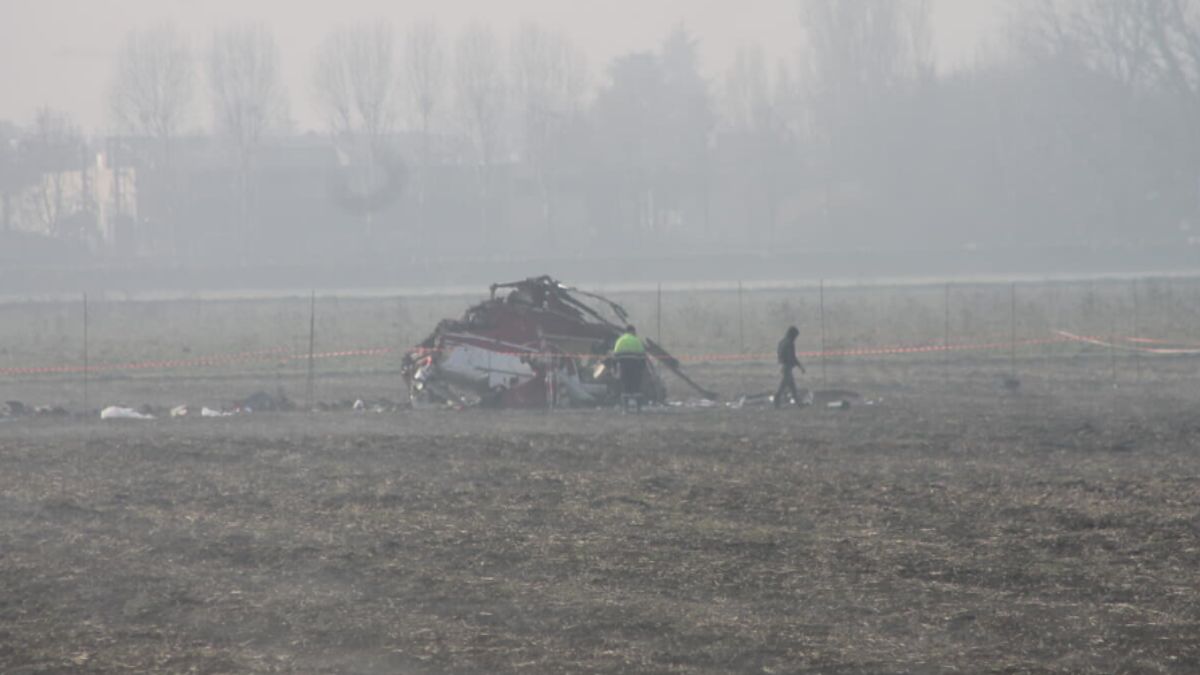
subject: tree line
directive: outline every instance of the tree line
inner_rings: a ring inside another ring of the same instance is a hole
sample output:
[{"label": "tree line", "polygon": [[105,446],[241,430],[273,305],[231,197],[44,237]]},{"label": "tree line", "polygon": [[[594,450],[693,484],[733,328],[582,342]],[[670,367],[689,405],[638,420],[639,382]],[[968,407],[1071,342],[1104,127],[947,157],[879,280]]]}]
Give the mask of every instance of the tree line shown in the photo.
[{"label": "tree line", "polygon": [[[173,244],[156,250],[177,255],[189,157],[183,146],[194,140],[198,101],[208,103],[207,138],[220,152],[235,208],[224,212],[243,253],[274,218],[260,198],[263,152],[292,135],[291,100],[311,100],[324,122],[323,141],[340,167],[341,234],[371,247],[392,243],[447,249],[445,232],[453,230],[458,253],[570,252],[634,249],[657,252],[878,247],[932,249],[984,246],[1113,246],[1187,241],[1200,207],[1200,0],[1011,0],[1012,21],[975,62],[956,69],[936,68],[929,0],[797,0],[794,51],[771,59],[760,45],[744,45],[722,74],[702,71],[697,39],[680,26],[652,50],[621,55],[596,70],[567,34],[530,22],[505,37],[478,22],[451,33],[428,21],[399,30],[383,20],[333,28],[307,64],[312,90],[297,95],[284,87],[280,50],[268,25],[228,25],[198,44],[170,24],[129,32],[115,58],[110,98],[114,141],[86,138],[66,114],[43,108],[25,128],[0,124],[0,179],[5,229],[19,207],[51,237],[85,239],[96,206],[74,196],[57,170],[77,166],[98,149],[120,155],[163,194],[153,225]],[[453,187],[465,209],[444,209],[448,166],[456,171]]]}]

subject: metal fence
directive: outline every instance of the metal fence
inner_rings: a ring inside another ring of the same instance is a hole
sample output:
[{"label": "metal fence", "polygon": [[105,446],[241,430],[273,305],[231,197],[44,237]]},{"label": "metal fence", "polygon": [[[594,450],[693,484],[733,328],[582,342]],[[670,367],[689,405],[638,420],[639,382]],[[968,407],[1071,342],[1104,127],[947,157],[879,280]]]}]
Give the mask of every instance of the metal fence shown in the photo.
[{"label": "metal fence", "polygon": [[[1200,364],[1200,279],[1191,276],[1129,279],[901,285],[814,283],[787,287],[731,283],[705,288],[670,285],[637,289],[590,287],[624,305],[642,328],[703,377],[716,378],[729,392],[752,389],[773,376],[775,343],[789,324],[801,328],[798,346],[809,369],[808,384],[826,386],[918,386],[928,388],[964,380],[1032,382],[1046,391],[1079,383],[1125,385],[1190,381]],[[257,391],[282,392],[301,408],[360,399],[403,401],[405,394],[399,371],[404,350],[425,338],[442,318],[460,316],[469,305],[486,297],[486,290],[475,296],[351,296],[317,291],[290,297],[211,299],[187,298],[133,300],[81,293],[77,299],[0,304],[0,389],[3,399],[76,411],[114,404],[168,406],[183,403],[224,405]]]}]

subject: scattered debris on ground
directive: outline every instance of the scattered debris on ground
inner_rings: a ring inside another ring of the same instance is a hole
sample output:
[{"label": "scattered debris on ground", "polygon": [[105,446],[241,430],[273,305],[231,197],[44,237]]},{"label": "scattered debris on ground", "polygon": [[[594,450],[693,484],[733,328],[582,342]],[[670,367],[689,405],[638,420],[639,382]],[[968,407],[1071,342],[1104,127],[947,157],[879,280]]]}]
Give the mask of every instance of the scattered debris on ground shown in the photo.
[{"label": "scattered debris on ground", "polygon": [[[860,404],[870,406],[877,405],[876,401],[865,399],[860,393],[848,390],[835,389],[825,390],[803,390],[799,404],[800,408],[814,407],[832,409],[850,409],[852,405]],[[728,408],[737,409],[748,407],[774,405],[774,392],[764,392],[755,394],[745,394],[727,404]]]},{"label": "scattered debris on ground", "polygon": [[333,402],[320,402],[315,405],[318,412],[359,412],[384,413],[397,412],[408,408],[408,406],[399,404],[384,397],[376,399],[349,399]]},{"label": "scattered debris on ground", "polygon": [[156,419],[155,415],[142,412],[133,408],[118,406],[109,406],[101,410],[100,417],[103,420],[151,420]]},{"label": "scattered debris on ground", "polygon": [[31,407],[20,401],[13,400],[5,402],[0,408],[0,418],[6,419],[35,416],[38,417],[64,417],[69,415],[69,412],[64,408],[60,406],[41,406]]},{"label": "scattered debris on ground", "polygon": [[806,395],[806,400],[810,401],[810,405],[819,406],[824,406],[831,409],[848,409],[853,405],[865,402],[863,396],[857,392],[846,390],[831,389],[829,390],[815,390]]},{"label": "scattered debris on ground", "polygon": [[225,411],[217,410],[206,407],[202,407],[201,412],[201,418],[209,418],[232,417],[242,413],[235,411]]},{"label": "scattered debris on ground", "polygon": [[295,410],[297,407],[280,388],[274,395],[260,390],[234,404],[235,410],[247,412],[286,412]]}]

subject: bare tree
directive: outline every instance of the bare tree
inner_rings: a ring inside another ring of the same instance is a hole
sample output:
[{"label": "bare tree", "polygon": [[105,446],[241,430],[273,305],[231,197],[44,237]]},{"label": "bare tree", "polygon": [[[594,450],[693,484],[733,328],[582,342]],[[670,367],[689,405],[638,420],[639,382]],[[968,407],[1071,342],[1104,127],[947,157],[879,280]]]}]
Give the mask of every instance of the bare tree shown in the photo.
[{"label": "bare tree", "polygon": [[1087,57],[1097,68],[1111,76],[1129,92],[1149,84],[1155,67],[1153,48],[1153,25],[1159,20],[1163,3],[1159,0],[1088,0],[1077,12],[1076,22],[1084,43],[1089,47]]},{"label": "bare tree", "polygon": [[403,180],[402,166],[392,152],[389,141],[397,120],[399,77],[395,33],[385,21],[333,31],[318,49],[315,73],[315,85],[318,101],[325,113],[340,154],[347,158],[359,155],[365,156],[357,194],[346,194],[347,204],[362,211],[365,216],[367,237],[371,238],[375,213],[399,195]]},{"label": "bare tree", "polygon": [[1162,0],[1154,5],[1155,12],[1151,21],[1151,30],[1155,52],[1163,72],[1163,81],[1173,90],[1188,100],[1190,106],[1194,109],[1200,109],[1200,0]]},{"label": "bare tree", "polygon": [[843,2],[839,0],[801,0],[800,7],[806,38],[805,63],[809,68],[809,79],[819,95],[837,106],[861,106],[868,97],[903,82],[932,73],[933,54],[932,49],[931,8],[929,0],[878,0],[859,2]]},{"label": "bare tree", "polygon": [[[1142,150],[1167,134],[1163,128],[1153,134],[1147,133],[1150,126],[1176,126],[1191,137],[1179,136],[1169,148],[1163,148],[1159,157],[1176,153],[1177,168],[1172,173],[1196,175],[1195,149],[1198,137],[1192,130],[1200,101],[1193,93],[1191,74],[1200,61],[1189,61],[1188,34],[1199,35],[1200,17],[1192,10],[1200,5],[1187,0],[1061,0],[1044,4],[1023,0],[1015,5],[1026,19],[1016,27],[1023,64],[1032,75],[1040,75],[1053,84],[1041,105],[1054,104],[1058,118],[1072,121],[1052,127],[1055,140],[1075,149],[1070,155],[1080,162],[1074,174],[1088,180],[1097,202],[1104,204],[1102,216],[1084,219],[1081,234],[1088,239],[1103,235],[1116,237],[1147,208],[1145,195],[1173,181],[1169,175],[1151,178],[1140,159],[1150,156]],[[1182,107],[1161,104],[1170,101],[1185,102]]]},{"label": "bare tree", "polygon": [[932,19],[932,0],[911,0],[910,4],[903,6],[901,14],[901,32],[904,38],[904,51],[908,56],[907,60],[911,75],[920,81],[931,81],[935,76],[935,61]]},{"label": "bare tree", "polygon": [[902,41],[897,29],[899,22],[899,3],[893,0],[848,3],[835,0],[802,0],[801,5],[802,15],[807,30],[809,63],[813,66],[817,84],[827,96],[842,93],[853,95],[864,89],[882,89],[895,79]]},{"label": "bare tree", "polygon": [[627,237],[639,239],[639,243],[666,246],[693,222],[699,222],[703,231],[708,233],[711,189],[710,144],[717,119],[709,86],[699,69],[697,41],[681,26],[669,32],[657,52],[636,53],[617,58],[609,68],[608,82],[599,89],[589,117],[594,143],[589,161],[594,164],[593,190],[603,190],[606,228],[625,227]]},{"label": "bare tree", "polygon": [[848,2],[837,0],[800,0],[800,8],[806,40],[804,55],[806,94],[812,109],[818,143],[824,150],[826,214],[833,217],[832,195],[836,184],[889,166],[877,157],[883,144],[873,137],[891,131],[891,113],[885,103],[887,97],[911,83],[932,75],[932,54],[929,25],[930,3],[926,0],[879,0]]},{"label": "bare tree", "polygon": [[70,231],[67,225],[73,221],[72,217],[82,209],[84,181],[81,174],[76,175],[83,143],[81,134],[68,115],[43,107],[38,110],[33,127],[26,140],[27,155],[32,161],[32,167],[36,174],[32,187],[28,194],[29,205],[49,236],[64,238],[82,238],[86,232]]},{"label": "bare tree", "polygon": [[[1072,33],[1068,18],[1068,5],[1062,0],[1009,0],[1009,22],[1007,39],[1011,43],[1012,54],[1017,60],[1044,63],[1065,58],[1073,58],[1076,50],[1075,37]],[[1064,0],[1067,4],[1073,0]]]},{"label": "bare tree", "polygon": [[251,178],[254,159],[260,148],[265,134],[285,123],[287,116],[287,101],[279,66],[279,50],[273,37],[267,28],[261,25],[245,25],[226,28],[214,34],[208,56],[209,76],[216,130],[229,143],[235,158],[239,193],[240,233],[244,255],[249,226],[249,205],[252,189]]},{"label": "bare tree", "polygon": [[1164,82],[1182,93],[1195,86],[1200,75],[1200,3],[1195,0],[1051,0],[1043,2],[1015,0],[1015,14],[1023,18],[1016,27],[1017,45],[1036,61],[1060,60],[1074,63],[1104,76],[1120,85],[1127,99]]},{"label": "bare tree", "polygon": [[339,29],[326,36],[316,53],[313,74],[314,93],[318,106],[326,117],[326,121],[335,140],[354,134],[357,120],[353,87],[350,73],[353,66],[354,50],[353,36],[350,30]]},{"label": "bare tree", "polygon": [[406,44],[406,64],[409,94],[413,110],[419,121],[421,132],[421,168],[418,180],[418,204],[422,220],[419,231],[426,226],[426,206],[431,155],[431,126],[435,113],[441,104],[445,89],[446,59],[438,27],[433,21],[427,21],[412,25],[408,33]]},{"label": "bare tree", "polygon": [[740,152],[740,159],[750,175],[752,184],[761,195],[765,208],[765,222],[762,231],[767,243],[775,242],[779,204],[788,181],[794,174],[796,128],[799,124],[794,81],[786,65],[780,63],[773,77],[768,68],[763,49],[758,44],[738,49],[734,63],[726,77],[724,97],[727,123]]},{"label": "bare tree", "polygon": [[549,173],[552,169],[555,140],[581,111],[587,78],[586,59],[564,34],[548,31],[533,23],[523,24],[511,43],[512,88],[521,119],[523,158],[533,173],[541,195],[543,224],[552,245],[555,239],[552,192]]},{"label": "bare tree", "polygon": [[171,144],[185,122],[193,95],[193,63],[187,39],[171,24],[163,24],[154,28],[129,32],[118,55],[116,75],[111,90],[111,107],[117,127],[124,132],[139,135],[157,141],[160,151],[158,162],[167,167],[170,163]]},{"label": "bare tree", "polygon": [[[1200,0],[1163,0],[1163,11],[1152,28],[1157,52],[1163,67],[1163,78],[1168,88],[1176,93],[1182,104],[1186,143],[1181,144],[1184,155],[1183,163],[1195,178],[1191,185],[1200,185],[1200,167],[1197,158],[1200,154],[1200,131],[1194,121],[1200,116]],[[1200,218],[1200,193],[1193,192],[1192,207],[1188,210],[1193,219]]]},{"label": "bare tree", "polygon": [[480,223],[485,239],[491,236],[489,223],[492,171],[499,144],[501,127],[506,103],[507,86],[503,70],[503,56],[498,42],[493,32],[483,24],[473,23],[464,30],[457,41],[454,73],[458,107],[466,125],[475,142],[479,159]]},{"label": "bare tree", "polygon": [[398,71],[395,34],[389,24],[380,23],[368,28],[359,28],[355,35],[355,48],[351,76],[355,101],[364,132],[371,141],[382,142],[393,132],[397,117]]},{"label": "bare tree", "polygon": [[148,167],[158,173],[163,180],[165,213],[169,229],[167,247],[174,253],[179,245],[174,212],[176,196],[172,146],[187,118],[193,94],[193,62],[187,39],[172,24],[162,24],[154,28],[129,32],[117,57],[116,74],[112,84],[110,104],[119,133],[139,136],[152,142],[155,149],[148,158]]},{"label": "bare tree", "polygon": [[11,123],[0,121],[0,232],[10,231],[14,214],[14,197],[26,185],[28,178],[26,168],[21,160],[21,146],[20,131]]}]

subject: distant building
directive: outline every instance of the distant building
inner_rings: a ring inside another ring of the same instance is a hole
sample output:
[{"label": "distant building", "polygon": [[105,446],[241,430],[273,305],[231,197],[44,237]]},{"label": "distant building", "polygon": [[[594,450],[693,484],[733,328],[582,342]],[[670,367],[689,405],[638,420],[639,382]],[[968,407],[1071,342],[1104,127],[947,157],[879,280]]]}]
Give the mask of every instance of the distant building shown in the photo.
[{"label": "distant building", "polygon": [[71,241],[84,243],[94,252],[104,252],[116,245],[120,237],[120,223],[122,219],[136,220],[136,174],[133,168],[114,169],[106,164],[106,154],[89,154],[85,156],[91,160],[81,167],[41,172],[28,178],[20,189],[10,196],[5,221],[11,230]]}]

